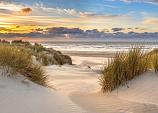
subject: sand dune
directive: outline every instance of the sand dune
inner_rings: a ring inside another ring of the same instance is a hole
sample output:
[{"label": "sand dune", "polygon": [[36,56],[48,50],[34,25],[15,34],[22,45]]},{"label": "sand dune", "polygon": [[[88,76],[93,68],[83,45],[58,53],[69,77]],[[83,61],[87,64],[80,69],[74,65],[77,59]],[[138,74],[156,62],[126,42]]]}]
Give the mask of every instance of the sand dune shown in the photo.
[{"label": "sand dune", "polygon": [[[128,84],[129,88],[125,87],[123,87],[119,88],[119,90],[118,95],[120,99],[122,99],[136,102],[141,103],[151,104],[158,105],[158,74],[157,74],[153,72],[149,72],[147,73],[146,73],[129,82]],[[117,91],[113,92],[113,93],[117,93],[115,92]]]},{"label": "sand dune", "polygon": [[72,66],[61,66],[63,67],[55,66],[48,66],[44,69],[46,69],[47,75],[49,75],[50,82],[49,83],[50,85],[55,87],[56,89],[57,90],[65,93],[66,94],[71,94],[75,92],[81,92],[85,93],[85,92],[89,93],[92,92],[96,92],[100,90],[99,81],[97,78],[98,77],[96,73],[92,72],[88,67]]},{"label": "sand dune", "polygon": [[23,83],[21,81],[21,77],[16,79],[4,77],[5,76],[0,76],[0,112],[3,113],[85,113],[85,111],[72,102],[68,97],[56,91],[42,87],[28,81],[29,82]]},{"label": "sand dune", "polygon": [[101,94],[95,93],[97,94],[75,94],[71,95],[71,99],[80,106],[88,111],[90,112],[88,113],[158,113],[158,106],[153,104],[149,104],[133,102],[118,98],[117,96],[108,95],[108,96]]},{"label": "sand dune", "polygon": [[78,104],[92,113],[158,113],[158,108],[157,104],[158,100],[158,91],[157,82],[158,78],[156,74],[152,73],[147,73],[139,77],[132,81],[128,84],[129,88],[128,88],[125,86],[118,89],[118,91],[116,90],[111,93],[107,94],[104,94],[100,92],[91,94],[72,94],[71,96],[72,100]]},{"label": "sand dune", "polygon": [[52,83],[57,90],[69,96],[70,99],[79,106],[87,111],[87,113],[158,113],[158,108],[157,104],[158,96],[158,86],[157,88],[158,82],[158,78],[156,74],[151,72],[145,74],[135,79],[128,84],[129,88],[125,86],[118,89],[108,94],[103,94],[100,90],[100,86],[99,86],[97,73],[93,72],[89,69],[85,67],[75,66],[64,66],[60,67],[56,66],[51,66],[46,68],[48,74],[53,81]]},{"label": "sand dune", "polygon": [[100,88],[98,77],[99,75],[95,71],[97,70],[92,70],[86,66],[82,65],[74,65],[70,66],[66,65],[62,66],[57,66],[53,65],[55,66],[50,66],[44,67],[45,71],[49,78],[49,84],[55,88],[55,89],[46,88],[35,84],[29,81],[21,82],[24,78],[20,75],[15,78],[8,78],[0,75],[0,112],[5,113],[158,113],[158,77],[156,73],[150,72],[144,74],[140,76],[128,83],[129,89],[125,86],[119,88],[119,89],[107,94],[103,94],[100,90],[101,86]]}]

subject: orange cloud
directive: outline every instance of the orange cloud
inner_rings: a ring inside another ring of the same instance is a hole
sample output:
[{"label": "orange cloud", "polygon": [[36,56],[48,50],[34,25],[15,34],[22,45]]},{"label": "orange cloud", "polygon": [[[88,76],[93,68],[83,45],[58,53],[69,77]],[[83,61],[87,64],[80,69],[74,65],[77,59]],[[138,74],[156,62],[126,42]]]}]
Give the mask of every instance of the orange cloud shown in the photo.
[{"label": "orange cloud", "polygon": [[22,8],[21,11],[22,14],[25,15],[29,14],[33,11],[32,10],[31,8]]},{"label": "orange cloud", "polygon": [[149,19],[145,19],[143,22],[143,24],[151,24],[155,25],[156,24],[157,26],[158,22],[158,18],[147,18]]}]

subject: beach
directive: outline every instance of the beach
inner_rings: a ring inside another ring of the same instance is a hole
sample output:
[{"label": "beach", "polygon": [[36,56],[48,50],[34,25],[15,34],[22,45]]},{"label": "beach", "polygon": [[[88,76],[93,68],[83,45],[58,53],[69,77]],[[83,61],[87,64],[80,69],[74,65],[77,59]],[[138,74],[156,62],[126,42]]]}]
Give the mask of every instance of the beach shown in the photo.
[{"label": "beach", "polygon": [[111,58],[114,54],[114,53],[109,57],[108,53],[99,51],[87,52],[83,53],[82,51],[68,51],[66,55],[70,55],[72,59],[73,65],[57,65],[43,66],[44,71],[48,77],[47,81],[49,85],[49,88],[44,87],[36,84],[28,80],[24,80],[24,79],[21,75],[11,78],[1,76],[0,81],[0,108],[1,112],[6,113],[36,113],[34,112],[43,113],[157,113],[158,111],[158,96],[157,98],[158,90],[158,79],[157,74],[151,71],[144,74],[136,78],[128,83],[128,88],[126,85],[108,93],[102,93],[101,87],[99,79],[102,73],[101,72],[108,62],[108,58]]},{"label": "beach", "polygon": [[116,90],[111,93],[105,93],[101,92],[101,87],[99,84],[98,75],[99,77],[98,73],[94,72],[90,69],[85,66],[86,67],[74,66],[61,66],[63,67],[49,66],[51,67],[46,67],[47,72],[50,76],[52,80],[51,84],[53,85],[56,90],[68,96],[70,100],[78,106],[86,111],[86,113],[156,113],[158,112],[158,108],[157,103],[158,105],[157,96],[158,92],[154,89],[158,89],[156,85],[158,80],[157,75],[152,72],[147,73],[135,79],[128,84],[129,88],[127,88],[127,86],[122,87],[117,90]]},{"label": "beach", "polygon": [[158,113],[158,12],[158,0],[0,0],[0,113]]},{"label": "beach", "polygon": [[[51,66],[46,68],[48,74],[52,80],[51,84],[53,85],[56,90],[61,92],[67,95],[71,101],[75,103],[78,106],[86,111],[86,113],[157,113],[158,111],[158,107],[157,105],[158,101],[156,101],[158,92],[156,91],[155,91],[158,87],[156,86],[157,82],[156,81],[158,80],[157,75],[153,72],[149,72],[142,75],[129,82],[128,87],[126,86],[120,87],[119,89],[115,90],[110,93],[104,93],[101,91],[101,87],[100,83],[99,78],[101,74],[101,70],[108,64],[108,59],[113,57],[114,55],[117,51],[116,49],[112,51],[95,51],[95,48],[94,51],[72,51],[66,50],[68,51],[61,51],[64,53],[71,56],[74,65],[70,66],[66,65],[60,67],[56,66]],[[153,47],[155,46],[150,46]]]}]

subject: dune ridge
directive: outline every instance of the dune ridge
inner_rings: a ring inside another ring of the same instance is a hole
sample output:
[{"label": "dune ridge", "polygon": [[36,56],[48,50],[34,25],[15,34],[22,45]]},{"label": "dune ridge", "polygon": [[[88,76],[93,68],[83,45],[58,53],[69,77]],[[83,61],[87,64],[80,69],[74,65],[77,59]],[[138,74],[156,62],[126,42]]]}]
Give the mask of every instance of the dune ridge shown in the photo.
[{"label": "dune ridge", "polygon": [[80,66],[64,66],[60,67],[56,66],[51,66],[46,68],[47,71],[50,77],[52,76],[52,84],[57,88],[55,89],[65,94],[75,103],[79,106],[87,111],[87,113],[156,113],[158,112],[157,97],[158,91],[154,90],[158,90],[157,83],[158,78],[156,74],[153,72],[149,72],[144,74],[129,82],[128,85],[128,89],[127,86],[120,87],[118,90],[114,90],[112,93],[104,94],[100,91],[101,86],[99,84],[98,77],[97,73],[94,72],[85,66],[86,67]]},{"label": "dune ridge", "polygon": [[128,87],[126,86],[120,87],[116,90],[115,90],[110,93],[105,94],[100,91],[101,87],[98,79],[99,75],[97,67],[101,65],[97,63],[94,63],[101,59],[96,59],[92,64],[88,62],[92,69],[91,69],[86,65],[84,64],[85,60],[79,61],[75,61],[80,64],[74,65],[67,65],[59,66],[55,65],[51,66],[45,66],[44,69],[48,78],[49,85],[53,87],[53,89],[43,87],[35,84],[29,81],[30,80],[23,81],[24,79],[22,75],[17,76],[12,78],[9,78],[4,76],[0,76],[0,109],[2,113],[36,113],[34,112],[43,113],[102,113],[158,113],[158,96],[157,98],[158,92],[158,78],[157,73],[152,72],[148,72],[141,75],[137,77],[128,83]]}]

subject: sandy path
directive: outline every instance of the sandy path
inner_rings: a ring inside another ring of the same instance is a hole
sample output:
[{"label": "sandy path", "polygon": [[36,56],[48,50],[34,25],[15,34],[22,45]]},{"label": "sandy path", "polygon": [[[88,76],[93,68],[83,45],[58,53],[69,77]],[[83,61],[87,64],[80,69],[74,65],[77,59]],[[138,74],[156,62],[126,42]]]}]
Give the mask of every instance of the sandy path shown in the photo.
[{"label": "sandy path", "polygon": [[[158,107],[155,103],[151,103],[156,101],[158,93],[158,87],[157,86],[152,89],[150,87],[152,87],[156,85],[158,85],[157,80],[155,75],[152,79],[148,79],[148,76],[145,75],[145,78],[137,79],[133,81],[129,84],[130,88],[129,89],[125,87],[119,89],[119,93],[118,96],[116,91],[115,91],[110,94],[106,95],[101,93],[97,93],[95,92],[99,92],[100,88],[98,81],[97,74],[86,67],[82,66],[61,66],[63,67],[55,66],[50,66],[46,67],[46,68],[48,76],[49,74],[50,80],[50,84],[52,84],[56,89],[56,90],[65,94],[75,103],[87,111],[87,113],[158,113]],[[149,86],[149,87],[143,87],[147,81],[147,83],[153,82],[154,84]],[[153,89],[157,90],[153,95],[151,93]],[[153,96],[155,96],[151,98],[149,102],[148,96]],[[134,94],[136,96],[131,96]],[[154,73],[149,73],[152,74]],[[141,97],[140,99],[138,98]]]},{"label": "sandy path", "polygon": [[85,92],[89,93],[96,92],[100,90],[99,82],[97,78],[98,77],[96,73],[92,72],[88,67],[72,66],[61,66],[63,67],[55,66],[49,66],[45,67],[47,75],[49,75],[49,80],[50,80],[49,84],[55,88],[57,90],[65,93],[69,95],[70,94],[78,92],[81,93],[81,92],[85,93]]},{"label": "sandy path", "polygon": [[107,96],[99,94],[73,94],[72,96],[71,94],[71,99],[80,106],[88,111],[90,112],[88,113],[158,113],[158,106],[153,104],[138,103],[129,101],[123,99],[119,99],[117,96],[113,96],[109,95]]},{"label": "sandy path", "polygon": [[14,78],[9,78],[2,76],[0,76],[0,113],[86,113],[85,110],[84,110],[79,107],[74,103],[66,96],[65,95],[53,90],[51,90],[35,84],[29,81],[28,80],[25,84],[20,81],[23,80],[19,78],[13,79]]}]

